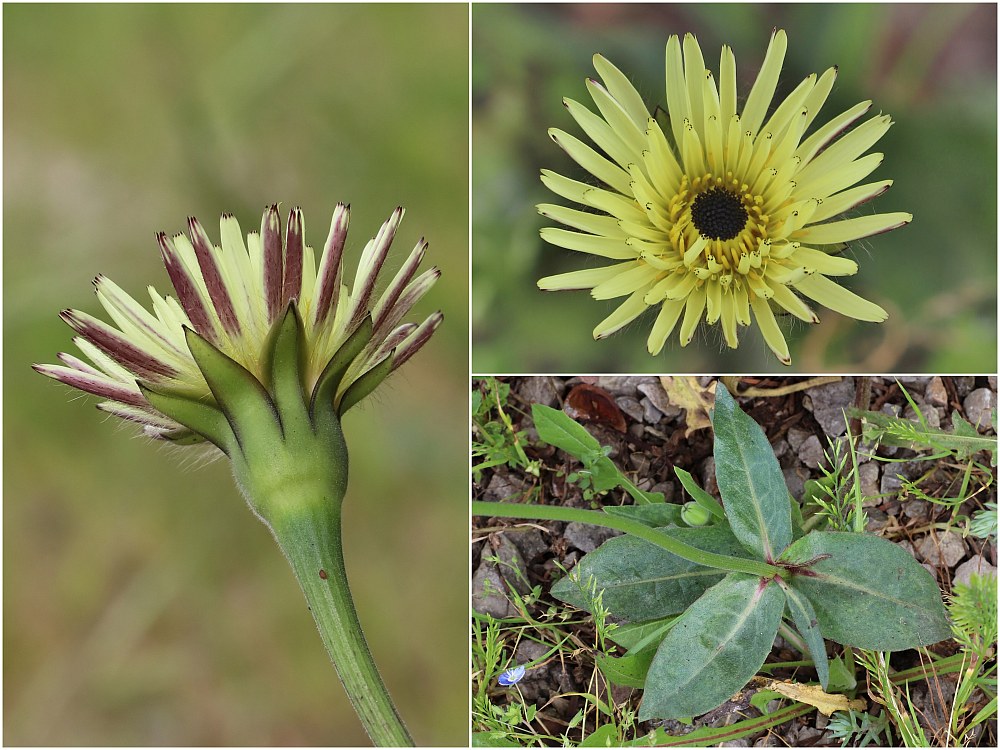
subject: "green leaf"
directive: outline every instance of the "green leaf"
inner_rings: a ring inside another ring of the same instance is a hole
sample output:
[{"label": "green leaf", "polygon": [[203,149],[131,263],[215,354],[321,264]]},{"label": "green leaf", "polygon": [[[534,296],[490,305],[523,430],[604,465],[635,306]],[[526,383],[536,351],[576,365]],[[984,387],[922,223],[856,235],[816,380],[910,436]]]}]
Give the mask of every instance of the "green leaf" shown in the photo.
[{"label": "green leaf", "polygon": [[606,724],[599,727],[585,738],[579,745],[579,747],[619,747],[620,743],[617,731],[617,727],[613,724]]},{"label": "green leaf", "polygon": [[630,653],[637,653],[648,648],[656,648],[677,619],[676,615],[667,617],[639,623],[628,623],[619,625],[610,631],[608,637],[617,644],[623,647]]},{"label": "green leaf", "polygon": [[717,387],[713,422],[715,433],[715,450],[716,476],[729,522],[735,536],[750,550],[766,561],[771,562],[788,546],[792,538],[791,513],[788,492],[783,475],[770,445],[760,426],[741,410],[723,385]]},{"label": "green leaf", "polygon": [[814,662],[821,685],[824,691],[828,691],[829,679],[829,666],[823,637],[821,633],[818,620],[810,601],[802,594],[779,578],[778,582],[785,593],[787,608],[797,629],[805,641]]},{"label": "green leaf", "polygon": [[595,662],[609,682],[616,685],[635,688],[642,688],[645,682],[646,674],[655,654],[654,650],[649,649],[620,657],[615,657],[600,653],[596,653]]},{"label": "green leaf", "polygon": [[813,532],[797,541],[785,551],[781,560],[800,564],[827,555],[809,567],[810,575],[793,575],[790,585],[805,595],[812,604],[824,636],[841,644],[879,651],[894,651],[932,644],[948,638],[950,633],[940,592],[932,576],[903,548],[876,536],[843,532]]},{"label": "green leaf", "polygon": [[587,468],[590,472],[591,479],[595,490],[599,492],[604,492],[618,486],[620,482],[621,478],[620,472],[613,462],[607,456],[602,456],[597,460],[592,462],[584,461]]},{"label": "green leaf", "polygon": [[532,414],[535,427],[541,440],[558,448],[581,460],[588,458],[594,451],[601,452],[601,445],[584,427],[576,422],[563,412],[541,404],[532,404]]},{"label": "green leaf", "polygon": [[706,491],[697,484],[691,474],[685,470],[678,467],[674,467],[674,471],[684,488],[692,498],[696,502],[717,518],[721,519],[725,519],[725,513],[720,503]]},{"label": "green leaf", "polygon": [[682,507],[676,504],[656,503],[655,504],[614,506],[604,506],[603,510],[608,514],[631,518],[651,527],[663,527],[679,524]]},{"label": "green leaf", "polygon": [[[584,556],[570,574],[555,584],[551,590],[552,595],[581,609],[592,611],[593,594],[603,591],[602,604],[614,615],[630,621],[642,621],[679,613],[702,595],[706,589],[722,580],[726,571],[706,567],[679,557],[654,544],[630,535],[623,535],[609,540],[594,551]],[[746,558],[747,554],[725,525],[697,528],[662,528],[657,530],[668,536],[703,550]]]},{"label": "green leaf", "polygon": [[784,595],[779,587],[760,578],[740,573],[730,573],[723,581],[711,588],[686,611],[661,644],[647,674],[645,690],[639,714],[640,721],[655,718],[667,719],[700,715],[720,705],[741,689],[760,668],[772,648],[784,606]]}]

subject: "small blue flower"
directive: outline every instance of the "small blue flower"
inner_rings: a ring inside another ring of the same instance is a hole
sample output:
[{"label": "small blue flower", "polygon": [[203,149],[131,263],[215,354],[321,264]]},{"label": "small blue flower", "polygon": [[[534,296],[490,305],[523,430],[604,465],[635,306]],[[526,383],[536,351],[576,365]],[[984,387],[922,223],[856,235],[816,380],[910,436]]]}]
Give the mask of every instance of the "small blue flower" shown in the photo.
[{"label": "small blue flower", "polygon": [[511,686],[516,684],[524,677],[525,671],[525,666],[523,665],[507,670],[500,675],[498,681],[501,686]]}]

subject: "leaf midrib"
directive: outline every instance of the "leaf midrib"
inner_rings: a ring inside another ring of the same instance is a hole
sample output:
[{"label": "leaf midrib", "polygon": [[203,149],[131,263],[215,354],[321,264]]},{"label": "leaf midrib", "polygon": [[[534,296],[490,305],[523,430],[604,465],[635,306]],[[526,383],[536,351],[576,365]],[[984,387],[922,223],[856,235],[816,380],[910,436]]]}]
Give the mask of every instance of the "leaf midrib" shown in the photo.
[{"label": "leaf midrib", "polygon": [[837,586],[851,590],[861,592],[882,600],[894,603],[910,610],[914,610],[924,612],[929,612],[928,608],[908,600],[896,598],[887,595],[881,591],[877,591],[867,588],[860,584],[855,582],[850,579],[842,578],[826,573],[814,570],[816,579],[822,579],[830,585]]},{"label": "leaf midrib", "polygon": [[691,673],[690,677],[679,684],[673,692],[676,694],[696,678],[703,674],[710,664],[721,654],[725,647],[735,636],[753,612],[761,598],[762,590],[757,590],[750,598],[745,608],[736,621],[734,626],[719,643],[709,658],[703,663],[699,669]]},{"label": "leaf midrib", "polygon": [[766,559],[770,560],[774,558],[773,550],[764,519],[762,511],[762,505],[758,496],[750,465],[744,452],[744,445],[738,440],[736,441],[736,451],[739,455],[742,464],[747,478],[747,484],[752,500],[755,514],[757,521],[757,525]]}]

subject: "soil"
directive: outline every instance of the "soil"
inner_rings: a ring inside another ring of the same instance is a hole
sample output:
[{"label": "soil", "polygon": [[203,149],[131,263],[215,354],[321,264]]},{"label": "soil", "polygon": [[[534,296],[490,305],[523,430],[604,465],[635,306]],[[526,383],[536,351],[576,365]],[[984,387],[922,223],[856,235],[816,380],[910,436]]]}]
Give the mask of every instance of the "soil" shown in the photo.
[{"label": "soil", "polygon": [[[668,503],[688,501],[674,475],[674,466],[688,470],[716,498],[711,429],[695,402],[685,401],[685,395],[711,384],[713,378],[603,377],[541,377],[498,378],[511,386],[505,409],[516,431],[526,431],[521,444],[529,460],[541,462],[538,476],[505,464],[482,470],[473,479],[473,499],[492,501],[520,499],[585,508],[631,503],[629,496],[618,490],[590,499],[566,477],[580,465],[557,448],[539,443],[530,418],[530,404],[541,403],[565,410],[611,450],[610,457],[641,489],[663,492]],[[807,387],[778,395],[738,396],[741,407],[761,424],[778,457],[791,493],[799,498],[806,480],[822,478],[821,466],[830,440],[843,439],[848,429],[843,410],[860,402],[873,410],[913,417],[904,387],[931,425],[949,429],[954,410],[986,434],[996,434],[991,415],[996,406],[996,377],[824,378],[807,383],[801,378],[740,378],[737,391],[771,391],[801,384]],[[941,529],[956,511],[914,496],[903,480],[925,476],[919,487],[931,497],[955,496],[963,468],[950,461],[884,463],[862,456],[861,474],[870,530],[906,547],[934,576],[946,595],[955,580],[966,579],[972,570],[996,572],[996,543],[964,535],[959,524],[950,531]],[[473,608],[500,618],[515,614],[506,597],[492,593],[508,584],[523,592],[539,586],[543,593],[531,613],[537,617],[554,606],[567,607],[548,595],[549,587],[581,558],[617,532],[586,525],[473,517]],[[560,737],[584,701],[573,692],[606,693],[590,649],[580,648],[569,658],[556,659],[529,671],[518,687],[525,700],[537,704],[539,730]],[[826,729],[827,718],[816,711],[727,746],[841,746]],[[754,691],[752,684],[730,701],[687,726],[671,720],[639,723],[637,737],[659,726],[676,736],[701,726],[722,726],[761,714],[748,703]],[[947,696],[949,686],[942,681],[911,683],[911,697],[929,739],[940,732],[942,695]],[[957,511],[968,516],[996,497],[995,467],[989,485]],[[545,653],[546,647],[522,638],[514,663],[530,661]],[[593,623],[585,616],[582,624],[564,627],[581,644],[594,644]],[[903,670],[920,664],[916,650],[893,653],[891,667]],[[614,701],[638,707],[642,691],[613,687]],[[976,744],[996,747],[996,720],[983,724]],[[801,659],[778,638],[768,662]],[[919,457],[906,448],[879,446],[875,455],[902,459]],[[775,671],[777,679],[815,680],[815,673]],[[930,649],[946,656],[958,647],[946,640]],[[510,691],[497,691],[493,702],[512,700]],[[495,555],[511,564],[499,568],[487,559]],[[483,389],[487,381],[474,380],[473,387]],[[508,572],[517,568],[526,580]]]}]

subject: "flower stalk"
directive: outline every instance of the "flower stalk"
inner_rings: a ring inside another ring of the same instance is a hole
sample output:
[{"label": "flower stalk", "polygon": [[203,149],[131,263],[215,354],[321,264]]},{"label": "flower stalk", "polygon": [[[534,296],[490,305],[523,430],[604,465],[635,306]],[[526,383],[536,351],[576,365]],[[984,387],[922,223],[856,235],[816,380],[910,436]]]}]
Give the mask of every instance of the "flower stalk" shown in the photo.
[{"label": "flower stalk", "polygon": [[609,515],[601,512],[566,507],[531,504],[472,501],[472,515],[586,523],[622,531],[654,544],[679,557],[709,567],[734,572],[739,572],[770,578],[781,572],[780,568],[760,561],[740,558],[705,551],[663,534],[644,524],[625,517]]}]

